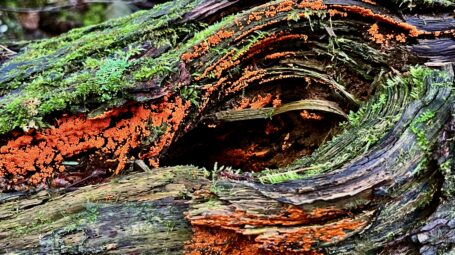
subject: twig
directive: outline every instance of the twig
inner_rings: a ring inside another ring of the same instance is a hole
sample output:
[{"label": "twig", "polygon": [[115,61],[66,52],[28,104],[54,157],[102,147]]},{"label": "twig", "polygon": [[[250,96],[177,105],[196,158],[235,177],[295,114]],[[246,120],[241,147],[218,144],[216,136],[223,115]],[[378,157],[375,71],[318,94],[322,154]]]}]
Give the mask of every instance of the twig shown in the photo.
[{"label": "twig", "polygon": [[7,48],[6,46],[0,45],[0,52],[4,52],[3,51],[7,53],[3,56],[9,56],[17,54],[17,53]]}]

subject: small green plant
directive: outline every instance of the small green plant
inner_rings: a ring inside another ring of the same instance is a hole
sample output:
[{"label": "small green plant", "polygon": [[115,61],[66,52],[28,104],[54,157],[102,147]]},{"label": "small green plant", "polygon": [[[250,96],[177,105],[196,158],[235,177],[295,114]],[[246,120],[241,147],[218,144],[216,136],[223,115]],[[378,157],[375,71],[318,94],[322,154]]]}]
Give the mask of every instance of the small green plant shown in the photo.
[{"label": "small green plant", "polygon": [[408,79],[412,86],[411,96],[413,99],[417,99],[421,98],[425,90],[425,82],[428,77],[433,73],[433,70],[429,68],[422,66],[417,66],[415,67],[411,67],[410,72],[410,76]]},{"label": "small green plant", "polygon": [[445,174],[450,174],[451,172],[451,170],[452,160],[448,159],[450,160],[446,160],[444,163],[443,162],[440,166],[441,171]]},{"label": "small green plant", "polygon": [[418,143],[420,147],[423,151],[428,152],[430,148],[429,147],[429,141],[427,140],[425,132],[421,124],[427,123],[429,121],[434,118],[435,114],[435,112],[430,110],[428,110],[424,112],[411,123],[410,128],[412,132],[416,137]]},{"label": "small green plant", "polygon": [[113,97],[127,85],[123,78],[124,73],[130,65],[128,58],[131,56],[123,51],[117,51],[112,58],[103,59],[100,63],[99,68],[95,75],[95,82],[99,85],[101,92],[101,101],[107,101],[113,99]]},{"label": "small green plant", "polygon": [[213,169],[210,174],[211,178],[211,182],[210,191],[215,194],[219,193],[221,191],[219,186],[218,183],[217,177],[223,170],[227,169],[231,169],[231,167],[220,166],[219,168],[218,163],[219,162],[215,162],[214,165]]},{"label": "small green plant", "polygon": [[168,233],[172,232],[175,228],[177,224],[176,223],[175,221],[169,220],[170,221],[166,221],[165,224],[167,232]]},{"label": "small green plant", "polygon": [[258,178],[259,181],[264,184],[268,183],[271,184],[281,183],[287,181],[296,180],[301,178],[307,175],[312,175],[316,174],[320,171],[326,167],[326,164],[319,164],[308,167],[301,168],[296,170],[286,171],[280,171],[268,169],[263,170],[259,175]]},{"label": "small green plant", "polygon": [[267,183],[274,184],[283,182],[291,180],[295,180],[300,178],[300,175],[298,174],[299,170],[295,170],[297,171],[290,171],[278,173],[269,172],[265,172],[265,175],[260,177],[259,176],[259,181],[264,184]]},{"label": "small green plant", "polygon": [[387,98],[386,94],[381,94],[378,99],[371,107],[373,112],[378,113],[384,106],[386,104]]},{"label": "small green plant", "polygon": [[258,30],[259,31],[255,31],[253,35],[252,34],[250,39],[248,39],[248,43],[244,46],[237,50],[232,59],[235,60],[236,60],[250,49],[253,45],[269,35],[269,33],[267,32],[262,31]]},{"label": "small green plant", "polygon": [[149,79],[153,77],[154,76],[161,76],[165,74],[173,71],[173,63],[172,61],[164,62],[157,61],[154,59],[150,59],[152,60],[146,60],[140,64],[140,68],[134,73],[134,77],[136,81],[141,81]]},{"label": "small green plant", "polygon": [[425,156],[417,165],[413,170],[412,173],[413,175],[417,175],[421,172],[427,168],[428,164],[428,160]]},{"label": "small green plant", "polygon": [[360,125],[361,124],[361,120],[364,118],[365,112],[365,108],[361,108],[356,112],[350,111],[348,115],[348,122],[350,125],[355,127]]},{"label": "small green plant", "polygon": [[194,87],[188,86],[186,87],[185,87],[180,90],[180,94],[185,100],[189,101],[193,104],[197,106],[199,105],[198,98],[199,100],[199,91]]},{"label": "small green plant", "polygon": [[455,193],[455,175],[452,170],[452,166],[453,162],[451,159],[449,159],[440,165],[440,169],[442,173],[444,176],[444,183],[442,189],[445,195],[449,197],[453,196]]},{"label": "small green plant", "polygon": [[82,218],[87,219],[85,220],[89,223],[91,223],[96,221],[99,214],[99,206],[96,204],[89,202],[87,202],[85,206],[85,210],[86,209],[82,216]]},{"label": "small green plant", "polygon": [[146,146],[150,146],[152,144],[160,137],[165,133],[168,127],[166,123],[164,123],[159,126],[152,126],[152,125],[150,122],[148,126],[150,130],[150,135],[141,141],[142,145]]},{"label": "small green plant", "polygon": [[292,12],[291,10],[287,16],[287,20],[290,21],[298,22],[300,19],[299,11],[298,13],[296,10],[292,10]]}]

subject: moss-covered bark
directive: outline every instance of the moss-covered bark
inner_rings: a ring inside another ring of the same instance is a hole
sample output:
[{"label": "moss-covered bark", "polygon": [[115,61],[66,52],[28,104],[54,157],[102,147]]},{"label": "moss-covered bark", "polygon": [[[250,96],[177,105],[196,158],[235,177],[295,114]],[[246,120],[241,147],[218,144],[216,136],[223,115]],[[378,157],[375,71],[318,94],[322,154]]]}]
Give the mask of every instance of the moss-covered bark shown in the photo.
[{"label": "moss-covered bark", "polygon": [[[107,168],[119,175],[135,158],[143,159],[156,168],[174,143],[195,127],[203,125],[216,126],[220,122],[259,118],[276,118],[299,110],[302,119],[331,119],[346,117],[347,121],[330,129],[321,146],[284,167],[249,173],[224,167],[212,169],[211,185],[192,187],[190,207],[171,213],[179,216],[184,209],[193,230],[193,237],[186,247],[188,254],[388,254],[449,253],[453,248],[453,142],[453,59],[452,2],[409,1],[378,3],[371,1],[284,1],[244,3],[220,0],[206,1],[171,1],[151,10],[106,24],[74,31],[62,37],[30,44],[18,55],[5,61],[0,68],[2,89],[0,127],[5,139],[0,150],[1,186],[3,190],[39,190],[49,187],[56,176],[80,170],[84,164],[97,166],[85,169]],[[54,231],[39,243],[35,241],[28,249],[50,249],[49,242],[60,243],[71,237],[60,225],[62,217],[38,219],[51,229],[38,227],[22,226],[21,220],[29,219],[36,208],[10,217],[4,224],[6,238],[22,237],[31,242],[43,231]],[[93,228],[99,230],[114,209],[119,215],[132,215],[143,202],[130,205],[120,200],[100,207],[103,215]],[[232,150],[246,160],[267,154],[253,146],[246,150]],[[159,206],[154,194],[146,190],[140,193],[152,205],[143,214],[154,215]],[[86,241],[80,248],[93,253],[107,250],[91,250],[98,241],[96,236],[84,236]],[[288,133],[279,146],[283,154],[296,143]],[[54,248],[59,252],[83,253],[71,245]],[[113,253],[121,238],[106,236]],[[75,191],[98,196],[98,188],[90,187]],[[45,203],[42,207],[59,208],[59,198]],[[125,199],[136,196],[130,193],[131,186],[124,187]],[[110,194],[116,184],[105,184]],[[155,175],[168,172],[157,167]],[[76,233],[86,226],[75,225]],[[273,134],[274,126],[264,131]],[[134,245],[149,248],[133,240]],[[134,215],[127,224],[137,221]]]},{"label": "moss-covered bark", "polygon": [[183,215],[188,207],[188,203],[191,193],[204,187],[207,183],[202,170],[192,167],[161,168],[153,172],[139,173],[115,179],[109,182],[94,186],[88,186],[66,194],[43,191],[34,195],[28,196],[13,194],[3,194],[0,198],[1,205],[0,214],[1,221],[0,238],[0,249],[1,253],[26,254],[102,254],[107,252],[115,254],[137,253],[158,254],[180,254],[183,249],[184,242],[191,239],[191,230]]}]

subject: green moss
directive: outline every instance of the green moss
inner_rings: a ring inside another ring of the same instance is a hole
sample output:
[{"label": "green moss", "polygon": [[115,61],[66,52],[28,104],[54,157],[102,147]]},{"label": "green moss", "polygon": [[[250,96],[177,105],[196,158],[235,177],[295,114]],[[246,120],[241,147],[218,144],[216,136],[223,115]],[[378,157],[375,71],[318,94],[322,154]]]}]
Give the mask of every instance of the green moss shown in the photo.
[{"label": "green moss", "polygon": [[21,225],[13,229],[14,233],[19,236],[19,235],[23,235],[42,230],[44,228],[49,224],[53,222],[52,220],[47,217],[44,211],[38,211],[35,216],[33,220],[27,224]]},{"label": "green moss", "polygon": [[[445,71],[439,71],[420,66],[410,67],[410,71],[407,75],[390,78],[383,82],[384,89],[380,91],[371,99],[362,105],[357,112],[350,112],[348,120],[340,125],[344,130],[330,141],[319,148],[309,157],[304,157],[296,161],[289,168],[274,170],[268,170],[257,174],[259,181],[266,183],[278,183],[318,175],[335,168],[354,157],[366,152],[382,138],[395,124],[400,119],[404,109],[400,106],[407,104],[412,100],[424,100],[423,96],[427,93],[427,90],[437,87],[450,87],[454,83]],[[425,130],[432,126],[432,121],[436,115],[436,111],[426,110],[413,119],[409,126],[411,131],[415,136],[417,143],[416,150],[428,153],[432,146],[431,142],[427,139]],[[423,159],[413,172],[416,174],[427,165],[427,160]],[[411,158],[415,156],[416,151],[412,150],[413,154],[409,153],[403,158]],[[400,94],[400,98],[395,97]]]},{"label": "green moss", "polygon": [[77,229],[81,226],[85,224],[88,224],[96,222],[100,213],[99,211],[100,207],[100,205],[94,203],[88,202],[85,205],[85,210],[79,213],[75,214],[70,217],[68,221],[69,223],[63,228],[63,232],[71,232]]},{"label": "green moss", "polygon": [[430,146],[429,148],[430,143],[426,137],[425,126],[421,124],[428,124],[430,123],[426,123],[435,117],[435,112],[430,110],[427,110],[418,117],[412,122],[410,127],[416,138],[420,148],[424,151],[429,152],[430,148]]},{"label": "green moss", "polygon": [[320,171],[320,170],[324,168],[324,165],[317,165],[310,167],[297,170],[281,172],[279,170],[275,170],[267,169],[261,172],[262,173],[258,176],[258,180],[263,184],[268,183],[272,184],[281,183],[287,181],[294,180],[302,178],[303,175],[308,175],[312,173],[316,173]]},{"label": "green moss", "polygon": [[168,127],[166,123],[164,123],[157,127],[151,125],[151,123],[149,123],[149,129],[151,133],[150,135],[141,141],[142,145],[146,146],[150,146],[152,144],[161,136],[166,133],[167,127]]},{"label": "green moss", "polygon": [[200,93],[195,86],[188,86],[181,89],[180,92],[181,97],[188,101],[197,106],[199,105],[198,99],[200,98]]},{"label": "green moss", "polygon": [[455,173],[453,170],[453,160],[451,159],[447,159],[446,161],[442,163],[439,167],[444,177],[444,183],[442,189],[443,192],[445,196],[449,197],[453,197],[455,194]]},{"label": "green moss", "polygon": [[290,21],[298,22],[300,20],[300,16],[298,12],[294,10],[290,12],[289,13],[287,16],[287,20]]},{"label": "green moss", "polygon": [[[377,143],[398,120],[401,115],[402,109],[395,109],[390,107],[389,95],[394,93],[396,89],[406,90],[406,88],[399,79],[392,79],[392,82],[388,81],[389,86],[379,92],[369,101],[361,106],[357,112],[351,112],[348,116],[348,120],[339,126],[344,130],[330,141],[323,145],[314,152],[312,156],[308,157],[304,157],[296,161],[288,168],[273,170],[267,170],[257,174],[259,181],[263,183],[280,183],[286,181],[306,178],[320,174],[330,170],[338,166],[359,154],[364,153],[372,146]],[[345,146],[337,147],[341,142],[350,141]]]},{"label": "green moss", "polygon": [[[0,133],[4,134],[16,128],[27,129],[31,127],[41,128],[48,125],[42,121],[50,114],[61,111],[88,111],[101,105],[114,106],[129,99],[128,89],[135,85],[134,81],[141,81],[154,78],[161,83],[174,72],[181,55],[190,47],[176,47],[180,37],[190,35],[202,28],[200,24],[190,22],[183,24],[176,22],[185,13],[192,9],[201,0],[186,0],[175,3],[169,2],[159,5],[149,11],[143,11],[98,25],[73,30],[62,36],[29,44],[26,49],[13,59],[3,65],[0,72],[8,74],[0,78],[0,90],[3,96],[0,100]],[[169,50],[154,58],[133,58],[144,51],[141,46],[147,43],[149,48],[165,48]],[[39,102],[31,112],[26,106],[29,102]]]},{"label": "green moss", "polygon": [[267,37],[268,33],[266,32],[259,31],[255,31],[253,35],[248,39],[246,45],[236,50],[232,59],[235,60],[236,60],[242,55],[248,51],[252,46],[262,39]]},{"label": "green moss", "polygon": [[96,85],[98,85],[100,89],[102,102],[108,101],[112,99],[123,89],[128,86],[128,83],[122,79],[124,73],[131,64],[128,60],[129,56],[121,51],[116,54],[114,58],[108,58],[100,61],[99,69],[96,71],[95,78]]},{"label": "green moss", "polygon": [[412,173],[413,175],[417,175],[428,168],[428,163],[429,163],[427,158],[425,156],[417,165],[413,170]]},{"label": "green moss", "polygon": [[411,67],[410,72],[411,76],[408,81],[409,82],[413,85],[413,88],[411,93],[411,97],[414,99],[419,99],[423,95],[425,87],[425,79],[427,79],[433,72],[433,70],[422,66],[418,66],[416,67]]},{"label": "green moss", "polygon": [[[178,66],[182,54],[188,51],[221,29],[233,26],[235,15],[227,16],[219,22],[209,26],[196,22],[178,23],[179,19],[203,0],[186,0],[174,2],[168,2],[157,6],[149,11],[138,12],[128,16],[96,25],[73,30],[62,36],[29,44],[25,50],[0,68],[0,72],[8,74],[0,78],[0,90],[4,96],[0,100],[0,135],[17,128],[42,127],[48,126],[43,120],[53,113],[66,111],[87,112],[105,106],[113,106],[134,98],[129,95],[129,89],[138,83],[153,80],[158,85],[168,82],[171,76],[179,71]],[[268,35],[264,32],[258,32],[246,38],[244,45],[235,48],[237,57],[250,49],[253,44]],[[196,88],[184,88],[180,93],[186,99],[197,105],[200,95]],[[219,55],[227,52],[227,46],[219,45],[209,49],[208,55]],[[30,101],[39,102],[33,113],[24,110],[23,105]],[[135,57],[142,54],[145,50],[162,51],[153,57]],[[204,63],[206,65],[212,64],[213,59]],[[313,11],[311,15],[321,15]],[[142,49],[143,45],[147,45],[147,49]],[[21,95],[18,99],[17,94]]]}]

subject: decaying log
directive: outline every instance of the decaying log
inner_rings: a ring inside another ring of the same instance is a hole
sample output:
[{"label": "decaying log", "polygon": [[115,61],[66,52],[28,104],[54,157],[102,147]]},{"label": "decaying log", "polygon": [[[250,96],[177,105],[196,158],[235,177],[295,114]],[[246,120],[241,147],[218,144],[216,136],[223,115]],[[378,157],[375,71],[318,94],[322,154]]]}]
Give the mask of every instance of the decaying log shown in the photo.
[{"label": "decaying log", "polygon": [[59,194],[58,190],[53,191],[49,190],[32,195],[3,194],[1,198],[0,213],[1,222],[0,231],[0,252],[15,254],[51,254],[55,253],[74,254],[102,254],[107,252],[115,254],[181,254],[184,242],[191,239],[191,230],[188,224],[184,219],[183,214],[188,208],[187,200],[192,193],[203,188],[208,182],[204,177],[204,172],[194,167],[178,167],[158,169],[152,172],[137,173],[117,178],[105,183],[93,186],[87,186],[70,193]]},{"label": "decaying log", "polygon": [[[76,30],[57,38],[28,44],[0,65],[0,131],[3,137],[0,152],[0,188],[6,192],[0,207],[1,248],[6,252],[40,253],[105,253],[270,254],[449,254],[455,252],[454,217],[455,174],[454,165],[454,29],[452,1],[412,1],[302,0],[254,1],[189,0],[168,2],[151,10],[100,25]],[[158,168],[164,164],[171,164],[185,153],[208,162],[213,158],[233,167],[212,167],[208,170],[196,167]],[[134,174],[118,177],[138,158],[151,166],[151,173]],[[210,148],[202,150],[199,139],[205,141],[241,140],[236,144],[232,141],[215,156]],[[48,195],[57,184],[67,184],[66,191],[108,177],[112,182],[82,187],[62,195]],[[226,122],[247,123],[230,131]],[[263,126],[258,139],[249,134]],[[208,128],[221,129],[210,138]],[[202,135],[191,137],[200,127]]]}]

